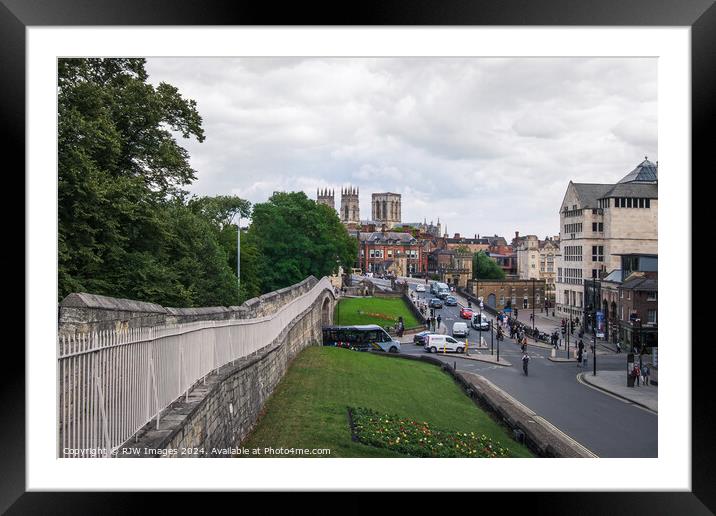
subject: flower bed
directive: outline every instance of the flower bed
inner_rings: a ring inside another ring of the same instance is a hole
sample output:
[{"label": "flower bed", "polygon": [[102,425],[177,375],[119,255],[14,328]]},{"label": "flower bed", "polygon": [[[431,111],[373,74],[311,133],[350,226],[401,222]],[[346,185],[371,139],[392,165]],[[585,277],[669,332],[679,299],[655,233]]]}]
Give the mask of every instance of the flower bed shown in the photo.
[{"label": "flower bed", "polygon": [[432,428],[429,423],[379,413],[370,409],[360,407],[349,409],[352,430],[357,441],[370,446],[385,448],[412,456],[419,457],[469,457],[488,458],[509,456],[509,449],[483,435]]}]

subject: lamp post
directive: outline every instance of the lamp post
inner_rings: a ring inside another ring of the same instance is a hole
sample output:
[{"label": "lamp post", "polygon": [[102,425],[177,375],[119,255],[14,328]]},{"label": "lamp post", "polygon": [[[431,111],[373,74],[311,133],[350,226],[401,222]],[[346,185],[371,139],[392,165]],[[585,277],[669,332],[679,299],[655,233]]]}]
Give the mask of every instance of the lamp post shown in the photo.
[{"label": "lamp post", "polygon": [[532,292],[533,296],[532,301],[532,321],[533,337],[536,343],[537,341],[537,336],[535,330],[535,278],[532,278]]},{"label": "lamp post", "polygon": [[593,376],[596,376],[596,340],[597,336],[596,319],[596,310],[597,306],[596,291],[596,278],[593,278],[592,287],[592,304],[593,308],[592,313],[593,344]]},{"label": "lamp post", "polygon": [[483,304],[482,300],[480,300],[479,307],[479,337],[478,346],[481,346],[482,343],[482,339],[481,335],[482,331],[482,312]]},{"label": "lamp post", "polygon": [[237,286],[238,298],[237,303],[239,304],[241,303],[240,288],[240,240],[241,228],[240,224],[241,220],[241,215],[240,210],[236,215],[238,216],[237,231]]}]

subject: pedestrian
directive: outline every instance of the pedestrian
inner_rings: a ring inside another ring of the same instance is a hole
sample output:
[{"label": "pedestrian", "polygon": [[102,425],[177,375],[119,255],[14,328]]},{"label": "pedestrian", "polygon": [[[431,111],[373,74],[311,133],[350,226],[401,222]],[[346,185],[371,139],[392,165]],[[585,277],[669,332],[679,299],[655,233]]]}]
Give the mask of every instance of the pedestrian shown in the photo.
[{"label": "pedestrian", "polygon": [[620,342],[617,341],[616,344],[616,351],[617,353],[621,353],[622,350]]},{"label": "pedestrian", "polygon": [[644,387],[649,385],[650,369],[648,365],[645,365],[643,369],[643,383]]},{"label": "pedestrian", "polygon": [[577,367],[581,367],[583,355],[583,348],[581,347],[579,347],[577,351]]},{"label": "pedestrian", "polygon": [[635,365],[634,370],[635,380],[636,386],[640,386],[641,371],[638,365]]},{"label": "pedestrian", "polygon": [[526,377],[527,375],[528,377],[528,369],[529,357],[526,352],[525,352],[522,357],[523,370]]},{"label": "pedestrian", "polygon": [[441,315],[438,315],[437,318],[437,330],[439,331],[441,323]]},{"label": "pedestrian", "polygon": [[403,336],[404,328],[404,324],[402,316],[400,316],[398,322],[398,333],[397,331],[398,337],[402,337]]}]

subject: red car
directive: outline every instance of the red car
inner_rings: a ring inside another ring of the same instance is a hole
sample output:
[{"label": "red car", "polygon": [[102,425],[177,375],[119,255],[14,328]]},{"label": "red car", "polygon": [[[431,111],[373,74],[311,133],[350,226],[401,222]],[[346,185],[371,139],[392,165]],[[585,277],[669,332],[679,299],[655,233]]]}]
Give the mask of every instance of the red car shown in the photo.
[{"label": "red car", "polygon": [[463,307],[460,312],[460,316],[461,318],[471,320],[474,314],[473,308]]}]

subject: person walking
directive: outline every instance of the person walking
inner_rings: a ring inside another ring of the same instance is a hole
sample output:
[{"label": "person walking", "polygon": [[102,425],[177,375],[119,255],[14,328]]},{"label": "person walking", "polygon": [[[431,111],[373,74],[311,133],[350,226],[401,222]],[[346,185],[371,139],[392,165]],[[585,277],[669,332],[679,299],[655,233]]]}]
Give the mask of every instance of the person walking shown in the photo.
[{"label": "person walking", "polygon": [[583,355],[583,347],[579,347],[577,351],[577,367],[581,368],[582,361]]},{"label": "person walking", "polygon": [[643,383],[644,387],[649,385],[650,369],[648,365],[645,365],[642,372],[643,376]]},{"label": "person walking", "polygon": [[398,326],[397,333],[398,337],[402,337],[404,332],[404,324],[402,316],[400,316],[398,322]]},{"label": "person walking", "polygon": [[523,369],[525,376],[528,376],[528,369],[529,357],[526,352],[524,352],[522,357],[522,361]]},{"label": "person walking", "polygon": [[641,371],[638,365],[635,365],[634,370],[635,378],[635,382],[636,386],[640,386]]},{"label": "person walking", "polygon": [[437,322],[436,332],[440,330],[441,320],[441,315],[438,315],[436,320]]}]

